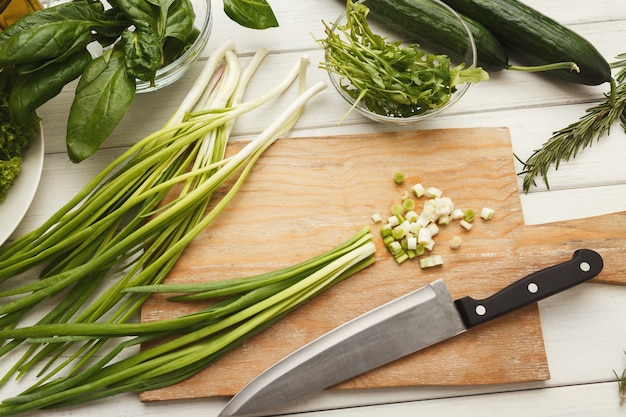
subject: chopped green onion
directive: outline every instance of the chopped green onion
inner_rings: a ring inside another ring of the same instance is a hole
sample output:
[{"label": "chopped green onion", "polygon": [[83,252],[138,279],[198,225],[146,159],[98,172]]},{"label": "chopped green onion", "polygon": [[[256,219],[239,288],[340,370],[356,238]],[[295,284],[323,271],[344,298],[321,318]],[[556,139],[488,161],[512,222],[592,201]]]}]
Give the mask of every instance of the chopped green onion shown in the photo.
[{"label": "chopped green onion", "polygon": [[483,208],[482,209],[480,215],[484,220],[491,220],[495,213],[495,210],[491,208],[485,207]]},{"label": "chopped green onion", "polygon": [[462,220],[461,219],[460,224],[464,229],[468,230],[468,231],[472,229],[472,224],[469,222],[465,220]]},{"label": "chopped green onion", "polygon": [[449,247],[453,249],[458,249],[460,246],[462,242],[462,240],[459,236],[455,236],[451,239]]},{"label": "chopped green onion", "polygon": [[424,195],[429,198],[438,198],[442,196],[442,191],[439,189],[435,187],[429,187],[426,191]]},{"label": "chopped green onion", "polygon": [[469,222],[467,223],[472,223],[475,217],[475,212],[473,209],[469,209],[465,211],[463,217],[464,221]]},{"label": "chopped green onion", "polygon": [[425,268],[429,268],[437,266],[443,265],[443,258],[439,255],[429,255],[431,256],[424,257],[420,259],[420,267],[424,269]]},{"label": "chopped green onion", "polygon": [[[455,203],[438,188],[434,187],[425,188],[422,184],[416,184],[411,187],[412,193],[418,198],[426,196],[421,212],[415,211],[415,200],[407,197],[403,193],[402,209],[398,203],[393,205],[391,209],[395,214],[387,218],[387,222],[382,226],[380,232],[384,243],[396,260],[401,259],[405,261],[404,252],[409,259],[421,257],[428,252],[432,252],[436,244],[435,238],[440,232],[440,227],[449,225],[454,221],[459,221],[461,226],[467,230],[471,230],[475,212],[471,209],[465,210],[455,207]],[[458,249],[461,243],[461,237],[455,236],[449,243],[450,249]],[[493,216],[494,210],[484,207],[480,214],[487,220]],[[439,262],[439,257],[434,259]],[[399,214],[402,211],[404,215]]]},{"label": "chopped green onion", "polygon": [[404,211],[407,212],[413,211],[415,207],[415,201],[411,199],[407,198],[408,199],[403,200],[402,205]]},{"label": "chopped green onion", "polygon": [[419,183],[417,184],[415,184],[412,188],[412,190],[416,197],[421,198],[424,194],[425,193],[425,189],[423,185]]},{"label": "chopped green onion", "polygon": [[402,172],[396,172],[393,178],[395,183],[399,185],[404,183],[405,179],[405,174]]},{"label": "chopped green onion", "polygon": [[397,215],[403,215],[405,212],[404,208],[402,204],[393,204],[390,210],[392,214]]}]

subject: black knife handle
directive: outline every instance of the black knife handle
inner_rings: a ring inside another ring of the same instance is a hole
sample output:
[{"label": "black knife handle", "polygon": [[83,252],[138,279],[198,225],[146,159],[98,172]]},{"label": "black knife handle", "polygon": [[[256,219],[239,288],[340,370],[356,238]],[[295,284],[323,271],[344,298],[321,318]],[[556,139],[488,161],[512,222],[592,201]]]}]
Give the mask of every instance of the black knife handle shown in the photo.
[{"label": "black knife handle", "polygon": [[476,300],[468,296],[455,301],[456,306],[467,328],[471,328],[522,307],[538,301],[579,284],[592,278],[599,274],[603,267],[602,257],[596,252],[588,249],[579,249],[574,252],[572,260],[535,272],[501,290],[495,294],[483,300]]}]

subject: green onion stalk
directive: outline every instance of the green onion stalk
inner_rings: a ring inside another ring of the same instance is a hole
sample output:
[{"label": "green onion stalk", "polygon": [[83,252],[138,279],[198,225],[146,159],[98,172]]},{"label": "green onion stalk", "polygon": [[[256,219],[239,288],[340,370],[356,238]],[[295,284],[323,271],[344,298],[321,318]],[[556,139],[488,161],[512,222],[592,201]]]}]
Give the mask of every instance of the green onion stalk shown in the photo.
[{"label": "green onion stalk", "polygon": [[[31,326],[55,326],[103,323],[120,325],[135,318],[148,293],[126,292],[127,288],[161,283],[191,240],[209,225],[235,196],[255,162],[268,147],[296,123],[306,103],[326,86],[322,83],[306,88],[306,57],[302,58],[280,83],[259,97],[243,101],[245,89],[267,52],[260,50],[245,69],[241,70],[233,43],[229,41],[219,47],[206,62],[198,79],[178,109],[161,129],[138,141],[89,182],[78,194],[39,227],[7,244],[0,251],[0,333]],[[40,385],[65,369],[72,376],[87,367],[107,344],[107,339],[86,339],[81,337],[57,343],[27,343],[26,350],[0,381],[2,385],[14,376],[19,377],[43,362]],[[297,97],[261,134],[232,156],[226,158],[225,151],[231,130],[237,118],[267,103],[286,92],[299,79]],[[28,341],[24,338],[6,338],[0,349],[0,358]],[[219,187],[227,187],[226,194],[213,195]],[[39,274],[39,280],[27,279],[35,273]]]},{"label": "green onion stalk", "polygon": [[[282,269],[253,276],[214,282],[187,284],[167,284],[132,287],[124,290],[131,293],[148,294],[157,292],[182,293],[174,298],[181,301],[220,298],[204,310],[172,319],[151,322],[114,324],[100,323],[70,323],[47,325],[42,324],[8,331],[3,337],[29,338],[31,343],[62,343],[76,339],[94,338],[100,340],[124,336],[135,336],[121,342],[105,356],[80,372],[41,384],[37,384],[15,397],[6,399],[0,405],[0,416],[7,416],[40,408],[65,407],[96,400],[124,392],[135,392],[161,388],[181,381],[197,373],[229,351],[319,293],[374,263],[376,250],[369,228],[365,227],[351,238],[338,246],[313,258]],[[148,343],[148,348],[115,360],[125,349]],[[166,335],[167,341],[158,343]]]}]

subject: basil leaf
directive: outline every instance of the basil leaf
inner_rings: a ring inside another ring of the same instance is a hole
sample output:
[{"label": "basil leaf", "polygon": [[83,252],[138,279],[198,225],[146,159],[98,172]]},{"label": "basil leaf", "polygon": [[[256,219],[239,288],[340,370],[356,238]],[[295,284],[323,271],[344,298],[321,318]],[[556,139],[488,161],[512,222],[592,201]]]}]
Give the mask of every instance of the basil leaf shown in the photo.
[{"label": "basil leaf", "polygon": [[29,14],[0,34],[0,66],[25,64],[54,59],[62,60],[76,52],[85,48],[93,39],[90,30],[91,26],[97,21],[94,11],[87,1],[79,0]]},{"label": "basil leaf", "polygon": [[150,29],[146,31],[138,28],[134,31],[128,30],[122,33],[122,40],[127,70],[129,75],[144,81],[153,81],[157,71],[162,65],[163,59],[161,46],[154,31]]},{"label": "basil leaf", "polygon": [[78,83],[68,119],[66,142],[69,157],[74,162],[80,162],[94,154],[105,140],[109,136],[126,113],[134,97],[136,89],[135,78],[127,74],[124,51],[120,48],[114,47],[109,53],[95,59],[88,65]]},{"label": "basil leaf", "polygon": [[277,27],[278,23],[269,3],[265,0],[224,0],[224,11],[230,19],[243,26],[254,29],[264,29],[272,27]]},{"label": "basil leaf", "polygon": [[26,121],[24,118],[30,117],[30,114],[43,104],[60,93],[63,87],[71,81],[79,77],[92,59],[91,55],[85,48],[83,50],[69,57],[67,60],[50,65],[45,68],[29,74],[18,76],[12,89],[9,101],[9,109],[12,119],[22,123]]}]

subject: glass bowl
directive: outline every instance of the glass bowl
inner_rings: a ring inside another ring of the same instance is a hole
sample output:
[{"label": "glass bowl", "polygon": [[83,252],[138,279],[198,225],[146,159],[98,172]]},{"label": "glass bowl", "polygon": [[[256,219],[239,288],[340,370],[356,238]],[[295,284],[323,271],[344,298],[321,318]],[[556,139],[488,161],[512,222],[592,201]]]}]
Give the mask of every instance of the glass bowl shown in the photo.
[{"label": "glass bowl", "polygon": [[[211,32],[212,26],[211,0],[190,0],[192,4],[195,15],[195,26],[199,31],[199,35],[193,44],[179,57],[174,61],[166,66],[159,69],[156,74],[155,80],[153,86],[149,81],[137,80],[136,85],[136,92],[139,93],[151,92],[169,85],[173,83],[182,77],[199,57],[206,46]],[[70,1],[71,0],[41,0],[42,5],[46,8]],[[94,56],[102,52],[96,48],[89,48]],[[107,3],[103,2],[106,8]]]},{"label": "glass bowl", "polygon": [[[353,86],[347,78],[327,68],[327,72],[331,82],[339,94],[350,106],[350,111],[353,109],[370,119],[377,122],[401,125],[415,123],[436,116],[450,109],[469,89],[470,83],[456,84],[456,90],[450,96],[449,100],[439,107],[426,110],[421,113],[405,117],[382,114],[377,113],[371,110],[362,102],[355,103],[356,99],[344,90]],[[472,33],[459,14],[447,5],[439,0],[431,0],[450,11],[457,19],[467,37],[466,48],[463,61],[467,67],[477,66],[477,51]],[[406,39],[406,35],[401,34],[374,20],[371,12],[368,16],[367,21],[373,33],[382,36],[389,42],[399,41],[405,44],[412,43],[420,43],[419,41]],[[345,22],[345,11],[329,27],[336,33],[337,26]],[[436,54],[445,54],[444,52],[419,47],[426,52]],[[452,62],[451,65],[457,65],[462,62]]]},{"label": "glass bowl", "polygon": [[196,61],[206,46],[209,38],[212,27],[211,0],[191,0],[196,15],[195,20],[195,25],[199,31],[198,37],[192,45],[179,57],[175,61],[168,65],[159,69],[156,74],[155,81],[153,86],[148,82],[137,79],[137,93],[150,92],[162,88],[171,84],[181,78]]}]

